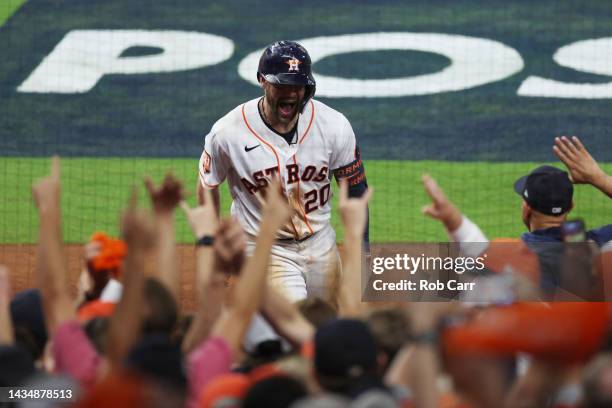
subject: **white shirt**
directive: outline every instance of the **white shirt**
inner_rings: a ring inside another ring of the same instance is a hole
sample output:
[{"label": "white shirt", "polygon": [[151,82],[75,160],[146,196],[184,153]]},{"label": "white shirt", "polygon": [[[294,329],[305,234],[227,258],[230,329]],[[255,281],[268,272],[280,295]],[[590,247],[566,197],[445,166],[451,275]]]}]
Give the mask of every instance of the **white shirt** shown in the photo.
[{"label": "white shirt", "polygon": [[120,282],[115,279],[111,278],[107,283],[100,295],[100,301],[104,302],[108,302],[117,303],[120,301],[122,294],[123,290],[123,286]]},{"label": "white shirt", "polygon": [[261,203],[255,192],[268,184],[273,174],[280,172],[280,178],[286,195],[295,212],[290,222],[279,231],[279,238],[302,239],[313,234],[329,224],[331,216],[331,177],[334,170],[352,163],[355,159],[356,142],[354,132],[345,116],[319,101],[309,100],[298,120],[297,133],[292,144],[288,144],[284,138],[273,131],[264,123],[258,112],[258,98],[237,107],[215,123],[206,139],[199,167],[200,181],[205,188],[214,188],[227,179],[233,200],[231,212],[249,235],[256,235],[261,217]]}]

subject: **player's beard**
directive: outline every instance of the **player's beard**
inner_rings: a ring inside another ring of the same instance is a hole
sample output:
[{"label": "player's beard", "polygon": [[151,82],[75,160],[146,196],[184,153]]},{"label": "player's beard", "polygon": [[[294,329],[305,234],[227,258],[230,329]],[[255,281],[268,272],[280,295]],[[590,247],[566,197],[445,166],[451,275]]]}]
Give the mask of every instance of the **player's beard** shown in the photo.
[{"label": "player's beard", "polygon": [[[299,98],[294,99],[286,98],[281,98],[271,101],[270,98],[266,97],[266,101],[271,110],[275,120],[285,125],[291,124],[296,118],[298,114],[299,108],[301,101]],[[289,104],[291,106],[286,106]]]}]

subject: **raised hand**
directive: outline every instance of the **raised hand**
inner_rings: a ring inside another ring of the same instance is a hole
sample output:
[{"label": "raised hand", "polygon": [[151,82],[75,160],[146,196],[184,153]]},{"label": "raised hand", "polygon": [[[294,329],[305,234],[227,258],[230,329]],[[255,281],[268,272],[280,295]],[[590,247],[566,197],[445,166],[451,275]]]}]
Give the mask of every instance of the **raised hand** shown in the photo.
[{"label": "raised hand", "polygon": [[368,203],[372,196],[373,192],[373,188],[368,188],[364,194],[358,198],[350,198],[348,194],[348,181],[344,178],[339,179],[340,193],[338,209],[344,226],[345,235],[351,234],[353,236],[362,237],[365,229],[368,217],[367,207]]},{"label": "raised hand", "polygon": [[461,225],[462,217],[461,213],[457,207],[447,198],[443,190],[440,188],[435,180],[427,174],[422,175],[422,181],[427,195],[431,198],[432,203],[422,208],[423,214],[440,221],[444,223],[448,231],[453,232]]},{"label": "raised hand", "polygon": [[170,173],[168,173],[160,186],[156,187],[153,182],[148,176],[145,180],[145,186],[148,192],[154,208],[155,212],[159,214],[171,214],[174,210],[184,198],[183,186],[180,180]]},{"label": "raised hand", "polygon": [[58,156],[53,156],[51,159],[51,163],[50,174],[37,182],[33,187],[33,195],[36,205],[40,212],[47,212],[51,210],[59,210],[60,206],[60,160]]},{"label": "raised hand", "polygon": [[278,178],[274,177],[271,181],[265,192],[265,198],[263,199],[262,212],[263,216],[262,220],[266,220],[273,225],[275,230],[285,223],[291,215],[292,211],[287,199],[283,193],[280,181]]},{"label": "raised hand", "polygon": [[571,139],[565,136],[555,137],[555,144],[553,147],[553,151],[558,158],[563,162],[569,171],[572,182],[578,184],[591,184],[596,185],[602,179],[606,177],[606,175],[581,142],[578,137],[574,136]]},{"label": "raised hand", "polygon": [[191,228],[196,238],[200,238],[206,235],[214,235],[219,224],[217,213],[211,191],[207,189],[203,190],[204,201],[202,205],[192,208],[184,201],[180,202],[181,207],[185,213]]},{"label": "raised hand", "polygon": [[148,212],[137,208],[138,197],[136,189],[134,189],[131,196],[128,207],[123,214],[121,229],[122,235],[128,246],[128,252],[132,249],[138,249],[147,250],[152,248],[155,243],[155,229],[154,224]]},{"label": "raised hand", "polygon": [[338,287],[337,301],[340,315],[346,317],[355,317],[364,312],[365,305],[361,301],[361,279],[363,256],[363,236],[368,216],[367,205],[374,191],[370,187],[360,198],[349,198],[348,189],[348,181],[344,178],[339,179],[340,193],[338,209],[344,228],[345,237],[342,255],[343,270]]},{"label": "raised hand", "polygon": [[74,317],[74,308],[69,290],[67,267],[67,262],[62,246],[60,199],[60,160],[58,156],[52,156],[50,173],[37,182],[33,187],[33,196],[39,211],[39,230],[37,270],[37,285],[41,291],[48,332],[52,332],[60,324]]},{"label": "raised hand", "polygon": [[240,270],[245,258],[246,242],[246,238],[241,226],[238,222],[230,218],[222,220],[217,230],[213,247],[215,258],[215,270],[219,272],[223,272],[235,274]]}]

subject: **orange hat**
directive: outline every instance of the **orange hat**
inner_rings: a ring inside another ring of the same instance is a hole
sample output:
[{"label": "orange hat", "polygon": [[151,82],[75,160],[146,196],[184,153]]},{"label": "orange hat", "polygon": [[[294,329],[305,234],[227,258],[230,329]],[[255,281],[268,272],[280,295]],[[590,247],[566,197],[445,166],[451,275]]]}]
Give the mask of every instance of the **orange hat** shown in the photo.
[{"label": "orange hat", "polygon": [[102,232],[95,232],[90,239],[90,242],[98,242],[101,246],[100,251],[90,262],[94,271],[111,270],[117,270],[120,266],[127,251],[127,246],[122,240],[111,238]]},{"label": "orange hat", "polygon": [[227,407],[235,406],[239,407],[248,390],[251,385],[251,380],[246,374],[230,373],[218,377],[211,381],[205,388],[200,397],[199,406],[203,408],[214,408],[218,404]]},{"label": "orange hat", "polygon": [[606,302],[576,302],[538,303],[518,303],[511,306],[487,309],[481,312],[471,321],[465,324],[445,329],[443,333],[443,348],[448,355],[482,354],[509,355],[518,352],[525,352],[540,358],[569,363],[581,361],[587,358],[600,347],[606,332],[609,312]]},{"label": "orange hat", "polygon": [[502,273],[508,266],[539,286],[540,282],[540,269],[538,256],[527,247],[525,243],[518,239],[506,238],[493,239],[482,256],[486,255],[484,263],[486,267],[495,272]]},{"label": "orange hat", "polygon": [[114,311],[116,304],[111,302],[105,302],[98,300],[94,300],[84,304],[78,311],[78,318],[81,322],[85,322],[92,319],[99,317],[110,317]]}]

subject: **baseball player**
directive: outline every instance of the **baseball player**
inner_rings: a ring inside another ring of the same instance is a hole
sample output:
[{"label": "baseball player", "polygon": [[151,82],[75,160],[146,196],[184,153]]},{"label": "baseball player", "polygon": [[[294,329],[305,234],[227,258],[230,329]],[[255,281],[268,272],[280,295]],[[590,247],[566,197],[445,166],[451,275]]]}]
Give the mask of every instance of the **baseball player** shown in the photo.
[{"label": "baseball player", "polygon": [[337,260],[336,235],[330,224],[331,177],[348,178],[351,197],[363,195],[367,187],[364,169],[351,125],[345,116],[313,98],[316,86],[311,70],[311,60],[305,48],[293,41],[278,41],[267,47],[260,58],[257,77],[265,96],[241,104],[215,123],[206,137],[199,165],[198,197],[202,197],[202,188],[211,189],[218,210],[219,206],[218,186],[227,178],[232,198],[231,213],[242,225],[252,248],[261,217],[258,193],[267,186],[271,177],[279,177],[285,194],[294,210],[291,220],[279,233],[277,241],[273,248],[269,276],[270,282],[281,289],[287,297],[295,301],[303,299],[308,295],[325,295],[325,272],[330,269],[329,262]]}]

